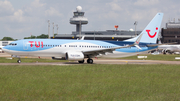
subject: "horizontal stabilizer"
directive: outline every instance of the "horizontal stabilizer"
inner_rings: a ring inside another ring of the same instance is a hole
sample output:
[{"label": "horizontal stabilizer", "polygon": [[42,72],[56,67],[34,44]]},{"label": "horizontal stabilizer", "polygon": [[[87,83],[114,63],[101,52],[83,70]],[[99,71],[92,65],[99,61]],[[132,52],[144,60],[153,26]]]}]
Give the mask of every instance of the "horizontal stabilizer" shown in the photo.
[{"label": "horizontal stabilizer", "polygon": [[158,44],[152,44],[146,45],[149,47],[153,47],[163,45],[170,45],[177,44],[177,42],[172,42],[174,43],[170,43]]}]

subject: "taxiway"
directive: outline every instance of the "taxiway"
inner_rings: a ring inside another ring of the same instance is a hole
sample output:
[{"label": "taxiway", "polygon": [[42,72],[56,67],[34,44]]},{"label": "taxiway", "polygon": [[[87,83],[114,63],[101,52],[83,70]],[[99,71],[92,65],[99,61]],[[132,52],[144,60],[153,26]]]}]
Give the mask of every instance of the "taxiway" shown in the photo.
[{"label": "taxiway", "polygon": [[[130,60],[114,59],[104,59],[98,58],[100,59],[94,59],[94,63],[92,64],[175,64],[180,65],[180,61],[168,61],[152,60]],[[23,63],[23,60],[22,63],[0,63],[0,65],[81,65],[83,64],[79,64],[77,61],[61,62],[55,62],[49,63],[37,62],[39,61],[32,63]],[[1,57],[11,57],[11,56],[5,53],[1,53],[0,56]],[[84,64],[88,64],[86,62],[86,59]]]}]

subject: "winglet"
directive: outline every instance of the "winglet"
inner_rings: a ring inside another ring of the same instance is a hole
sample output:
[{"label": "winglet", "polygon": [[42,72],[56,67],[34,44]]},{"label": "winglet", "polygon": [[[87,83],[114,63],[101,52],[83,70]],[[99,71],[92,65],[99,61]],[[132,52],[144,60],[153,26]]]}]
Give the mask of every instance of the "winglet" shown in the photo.
[{"label": "winglet", "polygon": [[85,36],[84,36],[79,40],[84,40]]},{"label": "winglet", "polygon": [[136,48],[143,50],[138,46],[143,34],[144,34],[144,33],[140,35],[134,43],[134,46],[138,47]]},{"label": "winglet", "polygon": [[141,34],[134,43],[134,45],[139,45],[139,43],[141,39],[143,34]]}]

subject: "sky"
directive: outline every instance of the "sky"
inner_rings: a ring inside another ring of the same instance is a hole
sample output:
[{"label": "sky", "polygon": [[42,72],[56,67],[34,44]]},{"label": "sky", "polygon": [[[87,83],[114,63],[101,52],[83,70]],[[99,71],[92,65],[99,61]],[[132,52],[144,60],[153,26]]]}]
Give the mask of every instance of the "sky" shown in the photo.
[{"label": "sky", "polygon": [[[85,17],[87,17],[89,21],[87,25],[83,25],[82,31],[96,31],[115,30],[114,26],[117,25],[119,26],[118,30],[127,30],[135,28],[134,23],[136,20],[138,23],[136,29],[142,31],[150,21],[156,14],[156,13],[160,12],[164,13],[164,16],[161,27],[165,29],[165,23],[169,21],[169,19],[174,19],[174,17],[177,22],[180,17],[180,10],[179,3],[180,5],[180,0],[0,0],[0,40],[4,37],[11,37],[15,39],[22,39],[31,35],[37,36],[43,34],[48,34],[48,21],[49,19],[51,24],[50,27],[50,34],[52,37],[53,30],[52,23],[58,24],[59,27],[58,34],[70,34],[77,29],[76,28],[75,25],[70,25],[69,21],[73,16],[73,12],[76,11],[76,6],[81,6],[84,13],[85,11]],[[56,26],[54,32],[57,33]]]}]

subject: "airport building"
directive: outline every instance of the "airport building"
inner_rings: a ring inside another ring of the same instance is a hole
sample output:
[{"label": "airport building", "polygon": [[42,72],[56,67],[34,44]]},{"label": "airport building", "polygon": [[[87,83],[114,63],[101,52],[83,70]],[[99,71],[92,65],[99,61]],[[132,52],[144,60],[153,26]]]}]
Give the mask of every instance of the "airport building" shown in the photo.
[{"label": "airport building", "polygon": [[75,12],[73,12],[74,16],[71,18],[70,19],[70,24],[72,24],[76,25],[76,31],[71,33],[72,34],[59,34],[54,37],[54,39],[79,39],[83,36],[84,36],[84,40],[109,40],[120,41],[134,37],[140,34],[142,32],[140,31],[134,31],[133,29],[127,30],[117,30],[118,28],[118,26],[115,26],[116,29],[114,30],[98,31],[82,31],[82,25],[88,24],[88,19],[84,16],[85,12],[82,12],[82,8],[83,7],[79,6],[77,7]]},{"label": "airport building", "polygon": [[12,42],[14,41],[0,41],[0,53],[4,53],[1,48],[3,47],[1,46],[5,46],[11,43]]},{"label": "airport building", "polygon": [[5,46],[11,43],[12,42],[14,41],[0,41],[0,46]]},{"label": "airport building", "polygon": [[162,28],[161,33],[161,37],[162,35],[161,41],[162,43],[166,43],[177,42],[179,45],[180,43],[180,19],[179,22],[175,22],[175,19],[174,21],[170,21],[167,23],[166,24],[166,28]]},{"label": "airport building", "polygon": [[[131,38],[136,36],[135,33],[135,31],[131,31],[130,29],[130,31],[116,30],[108,30],[106,31],[83,31],[81,32],[81,36],[79,35],[80,34],[76,32],[72,32],[72,34],[59,34],[55,36],[55,39],[80,39],[78,38],[84,36],[86,37],[83,39],[88,40],[109,40],[120,41]],[[141,32],[142,31],[136,31],[137,33],[138,36]]]}]

